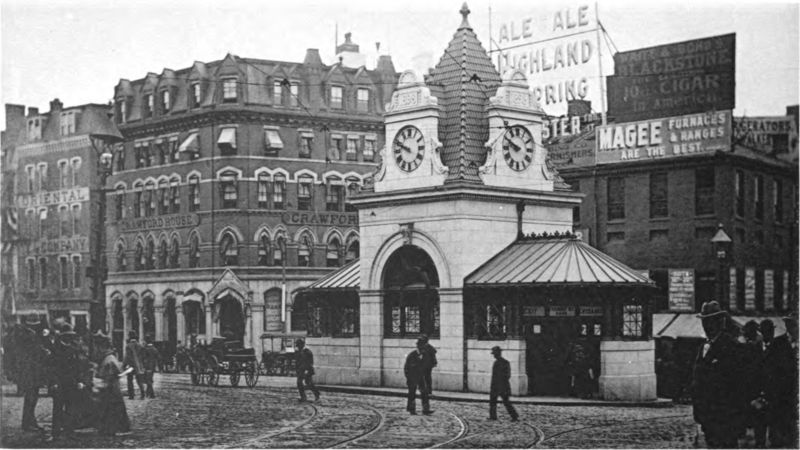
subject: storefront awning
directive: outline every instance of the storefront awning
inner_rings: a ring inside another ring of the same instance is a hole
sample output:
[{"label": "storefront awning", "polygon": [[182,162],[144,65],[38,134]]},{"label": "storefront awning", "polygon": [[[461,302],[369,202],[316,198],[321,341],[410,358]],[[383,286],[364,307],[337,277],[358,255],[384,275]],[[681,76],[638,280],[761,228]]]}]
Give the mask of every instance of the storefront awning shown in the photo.
[{"label": "storefront awning", "polygon": [[305,288],[306,291],[339,290],[358,290],[360,287],[360,259],[356,259],[341,268],[322,278]]},{"label": "storefront awning", "polygon": [[465,285],[480,286],[520,285],[577,284],[647,286],[654,286],[653,282],[645,276],[575,238],[528,238],[516,241],[465,278]]},{"label": "storefront awning", "polygon": [[706,338],[702,325],[701,319],[697,318],[695,313],[688,313],[686,314],[679,314],[667,325],[665,329],[658,330],[653,326],[654,337],[689,338]]},{"label": "storefront awning", "polygon": [[197,140],[198,133],[191,133],[183,142],[179,147],[179,152],[183,152],[187,151],[196,153],[199,152],[199,148]]},{"label": "storefront awning", "polygon": [[229,145],[232,149],[236,149],[236,128],[225,128],[221,130],[217,144],[222,145]]}]

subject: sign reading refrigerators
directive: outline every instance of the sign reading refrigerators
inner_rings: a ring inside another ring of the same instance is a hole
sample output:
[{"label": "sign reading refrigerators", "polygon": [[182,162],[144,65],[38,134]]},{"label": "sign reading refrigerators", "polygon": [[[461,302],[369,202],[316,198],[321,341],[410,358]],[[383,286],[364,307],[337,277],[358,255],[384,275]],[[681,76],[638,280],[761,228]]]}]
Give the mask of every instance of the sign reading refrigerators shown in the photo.
[{"label": "sign reading refrigerators", "polygon": [[557,4],[535,3],[535,7],[524,11],[505,9],[499,13],[500,19],[493,24],[494,33],[491,37],[500,49],[495,51],[498,69],[501,74],[507,70],[515,68],[524,72],[538,101],[547,114],[557,116],[566,114],[568,100],[593,100],[595,104],[601,104],[601,98],[597,42],[597,19],[595,5],[587,3],[574,3],[568,6]]},{"label": "sign reading refrigerators", "polygon": [[707,38],[618,53],[614,55],[615,74],[607,79],[609,115],[616,118],[617,122],[626,122],[660,117],[681,115],[713,110],[732,110],[735,106],[735,33]]},{"label": "sign reading refrigerators", "polygon": [[596,158],[598,164],[625,162],[696,155],[729,149],[731,144],[731,111],[723,111],[618,124],[596,127],[596,143],[597,147]]}]

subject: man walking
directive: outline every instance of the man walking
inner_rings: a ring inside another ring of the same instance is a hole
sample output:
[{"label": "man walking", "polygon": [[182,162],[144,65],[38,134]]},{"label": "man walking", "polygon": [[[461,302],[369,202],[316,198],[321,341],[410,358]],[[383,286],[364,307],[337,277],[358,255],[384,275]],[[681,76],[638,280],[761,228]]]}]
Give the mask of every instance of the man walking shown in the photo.
[{"label": "man walking", "polygon": [[77,336],[71,325],[63,319],[59,319],[54,325],[59,332],[53,350],[50,361],[54,376],[52,426],[52,439],[58,439],[61,435],[62,429],[67,436],[71,436],[74,430],[73,406],[79,400],[80,392],[84,388],[87,375],[82,372],[81,361],[79,361]]},{"label": "man walking", "polygon": [[301,338],[295,341],[296,350],[295,357],[297,372],[297,385],[300,396],[300,402],[307,402],[305,390],[305,386],[309,386],[315,397],[315,401],[319,401],[320,393],[313,382],[314,369],[313,367],[314,363],[313,354],[311,350],[305,347],[305,343]]},{"label": "man walking", "polygon": [[427,335],[422,335],[421,339],[423,340],[425,345],[423,354],[424,358],[424,376],[427,389],[429,396],[432,395],[432,369],[438,365],[436,357],[437,350],[433,346],[429,344],[429,339]]},{"label": "man walking", "polygon": [[793,346],[797,339],[797,326],[795,320],[788,317],[784,319],[788,333],[774,338],[774,323],[768,319],[763,320],[760,326],[764,341],[765,347],[763,358],[762,376],[763,384],[762,393],[767,406],[766,411],[769,440],[772,447],[779,447],[792,446],[796,438],[795,434],[797,427],[797,369],[796,350]]},{"label": "man walking", "polygon": [[490,390],[490,415],[489,420],[497,420],[497,404],[498,396],[502,398],[505,407],[511,417],[512,422],[518,422],[518,414],[511,402],[509,398],[511,393],[510,384],[511,370],[510,363],[502,357],[502,350],[499,346],[495,346],[490,350],[495,359],[492,370],[492,374]]},{"label": "man walking", "polygon": [[134,369],[127,375],[128,393],[129,399],[133,400],[135,396],[133,381],[135,379],[139,387],[141,395],[141,399],[145,399],[144,374],[144,366],[143,361],[144,347],[137,341],[137,332],[129,331],[129,340],[125,350],[125,356],[123,362],[124,369],[130,368]]},{"label": "man walking", "polygon": [[18,357],[17,357],[19,376],[18,385],[24,396],[22,420],[22,428],[27,431],[44,430],[38,424],[34,413],[39,396],[39,388],[47,384],[48,371],[46,363],[50,353],[44,344],[45,339],[40,333],[41,324],[37,315],[32,313],[25,320],[25,325],[18,329],[18,335],[14,340],[17,347]]},{"label": "man walking", "polygon": [[716,300],[702,304],[701,314],[696,317],[701,319],[707,340],[699,349],[696,357],[692,387],[693,412],[695,420],[700,425],[705,436],[706,443],[709,448],[737,448],[737,433],[741,418],[742,409],[738,379],[740,375],[738,350],[735,338],[726,331],[725,322],[728,318],[728,313],[722,310]]},{"label": "man walking", "polygon": [[425,370],[427,361],[425,355],[425,341],[421,338],[416,341],[416,350],[412,351],[407,357],[404,367],[404,373],[407,380],[408,391],[407,410],[411,415],[416,415],[416,390],[420,391],[423,410],[423,414],[429,415],[434,412],[430,410],[429,395],[425,379]]},{"label": "man walking", "polygon": [[152,339],[149,339],[145,348],[143,357],[144,371],[144,381],[146,385],[146,396],[149,398],[155,398],[153,387],[153,379],[154,373],[160,359],[160,355],[158,351],[154,346]]}]

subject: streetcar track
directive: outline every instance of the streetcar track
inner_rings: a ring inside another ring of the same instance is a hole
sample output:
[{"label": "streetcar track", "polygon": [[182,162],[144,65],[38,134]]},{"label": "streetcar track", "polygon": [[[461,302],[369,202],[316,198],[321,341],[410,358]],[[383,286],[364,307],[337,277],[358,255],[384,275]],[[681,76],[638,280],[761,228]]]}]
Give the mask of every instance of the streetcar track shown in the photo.
[{"label": "streetcar track", "polygon": [[456,418],[460,425],[461,429],[459,433],[453,438],[445,442],[434,445],[427,448],[436,448],[450,444],[458,441],[464,438],[468,433],[470,428],[467,420],[451,412],[447,412]]},{"label": "streetcar track", "polygon": [[312,410],[312,415],[301,423],[295,426],[285,430],[264,435],[244,441],[239,442],[235,445],[228,446],[222,448],[243,448],[248,445],[255,445],[262,441],[271,439],[294,431],[305,426],[319,416],[319,409],[314,405],[310,403],[305,403],[304,406],[309,406]]},{"label": "streetcar track", "polygon": [[339,448],[344,445],[348,444],[367,437],[373,434],[385,424],[386,418],[385,414],[376,408],[369,405],[365,405],[361,404],[378,414],[379,418],[378,423],[366,432],[359,435],[355,437],[347,439],[331,446],[325,448]]},{"label": "streetcar track", "polygon": [[525,446],[524,448],[532,448],[538,445],[544,441],[544,433],[541,429],[534,425],[526,421],[522,421],[522,423],[532,429],[536,435],[536,439],[532,443]]}]

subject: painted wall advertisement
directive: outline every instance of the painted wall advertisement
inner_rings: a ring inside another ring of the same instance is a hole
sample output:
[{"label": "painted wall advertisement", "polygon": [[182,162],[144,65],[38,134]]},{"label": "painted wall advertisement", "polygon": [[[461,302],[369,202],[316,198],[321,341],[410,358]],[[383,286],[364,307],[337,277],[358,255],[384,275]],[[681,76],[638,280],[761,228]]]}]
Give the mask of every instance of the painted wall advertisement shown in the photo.
[{"label": "painted wall advertisement", "polygon": [[694,269],[669,269],[668,273],[669,277],[669,310],[677,312],[690,312],[694,311],[694,277],[695,279]]},{"label": "painted wall advertisement", "polygon": [[755,268],[745,268],[745,310],[755,310],[756,286]]},{"label": "painted wall advertisement", "polygon": [[729,150],[731,145],[731,111],[720,111],[718,112],[704,113],[601,126],[596,129],[597,152],[596,156],[597,164],[603,164],[697,155],[723,150]]},{"label": "painted wall advertisement", "polygon": [[600,57],[597,46],[597,17],[595,4],[575,2],[566,6],[562,3],[536,3],[525,10],[505,8],[493,19],[491,40],[500,48],[493,51],[500,74],[511,68],[519,69],[525,73],[535,96],[546,113],[554,117],[567,114],[567,101],[572,100],[588,100],[597,105],[601,104],[601,82],[599,65]]},{"label": "painted wall advertisement", "polygon": [[281,298],[281,292],[277,290],[271,290],[266,293],[265,298],[265,305],[264,316],[265,324],[264,328],[265,332],[283,332],[283,324],[281,320],[282,305]]},{"label": "painted wall advertisement", "polygon": [[729,311],[736,311],[738,307],[737,304],[737,270],[735,267],[731,267],[729,273]]},{"label": "painted wall advertisement", "polygon": [[774,271],[771,269],[764,269],[764,310],[774,310]]},{"label": "painted wall advertisement", "polygon": [[798,132],[795,117],[791,116],[774,116],[772,117],[740,117],[734,118],[733,130],[735,142],[750,148],[778,158],[788,162],[798,162]]},{"label": "painted wall advertisement", "polygon": [[668,116],[675,116],[714,110],[731,110],[735,108],[735,70],[736,34],[729,34],[618,53],[614,55],[615,72],[607,80],[608,102],[608,114],[619,122],[635,121]]}]

